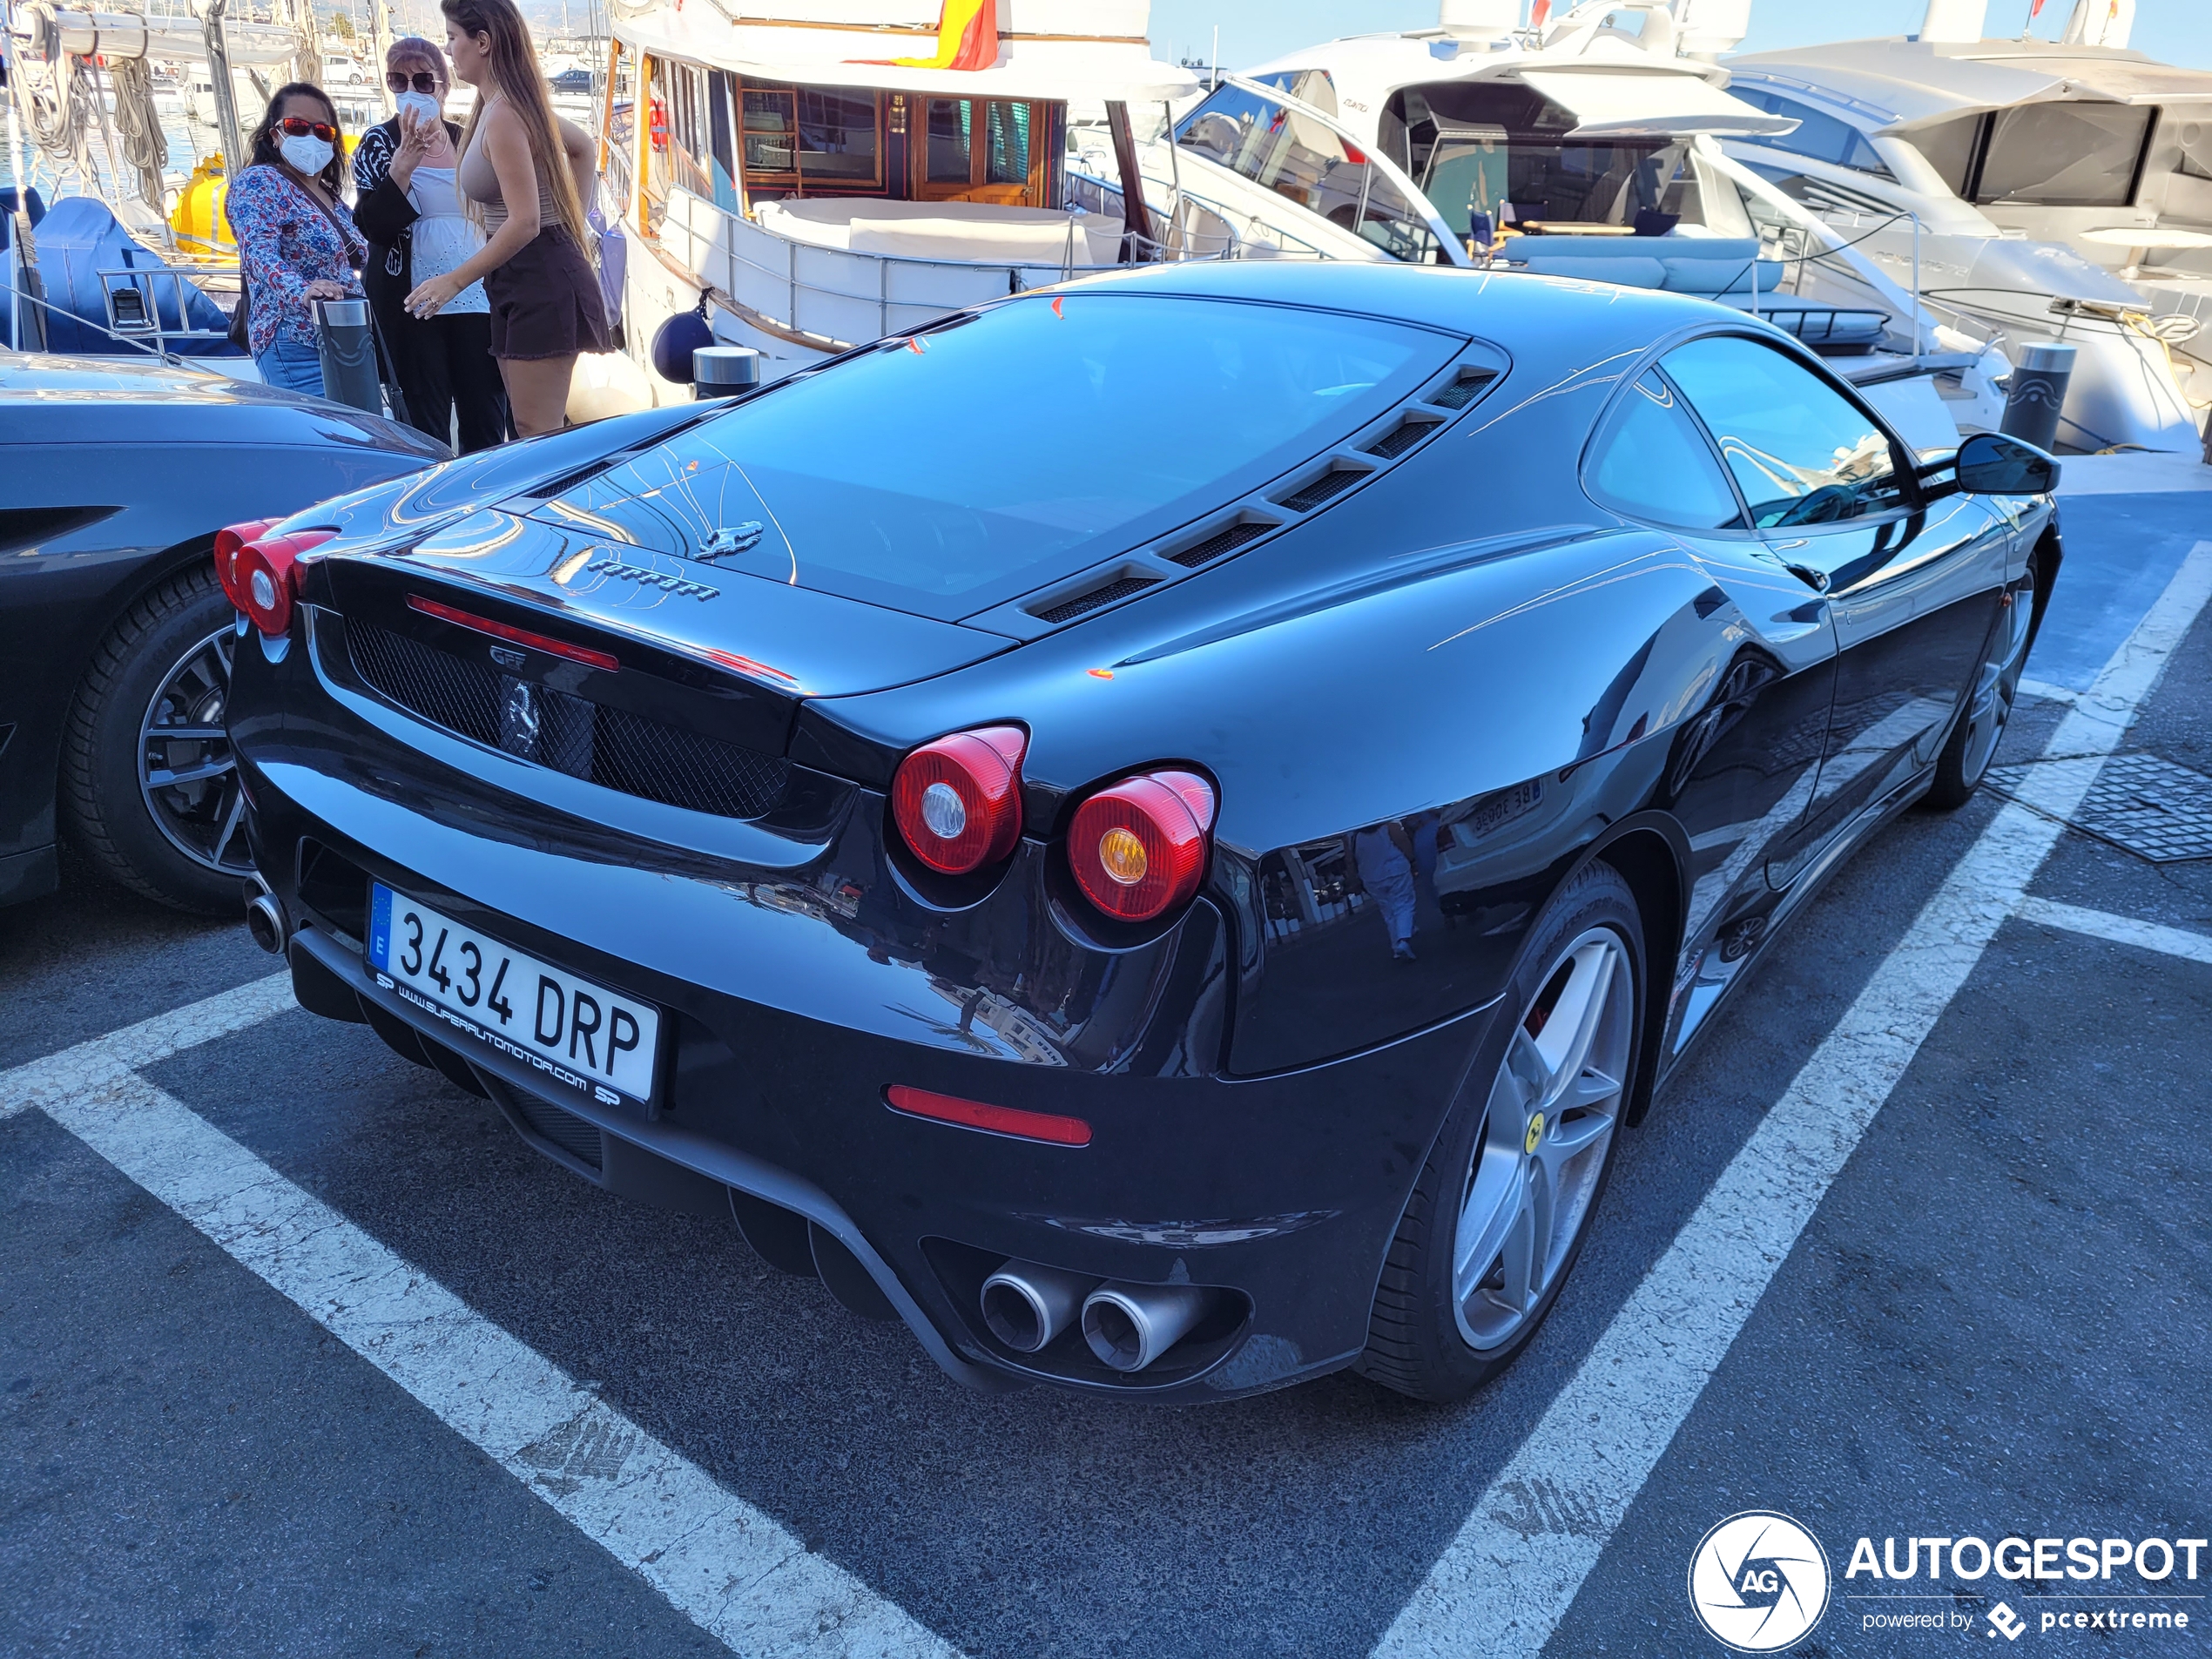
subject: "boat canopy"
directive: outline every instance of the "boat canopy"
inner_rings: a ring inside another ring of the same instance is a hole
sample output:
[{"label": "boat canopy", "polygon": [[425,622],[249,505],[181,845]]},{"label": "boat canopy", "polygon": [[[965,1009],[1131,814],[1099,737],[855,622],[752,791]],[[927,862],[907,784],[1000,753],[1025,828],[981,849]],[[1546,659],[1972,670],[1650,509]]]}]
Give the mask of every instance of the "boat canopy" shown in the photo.
[{"label": "boat canopy", "polygon": [[[1190,71],[1153,57],[1146,33],[1150,0],[981,0],[981,12],[996,14],[998,48],[995,63],[972,69],[933,67],[944,17],[933,0],[766,0],[772,16],[743,15],[720,0],[691,0],[691,4],[617,7],[616,35],[647,53],[691,61],[762,82],[792,85],[869,89],[934,97],[1046,100],[1076,104],[1167,102],[1196,93],[1199,84]],[[943,13],[976,11],[976,0],[945,0]]]},{"label": "boat canopy", "polygon": [[1519,78],[1550,102],[1565,108],[1577,122],[1567,138],[1662,137],[1702,133],[1757,136],[1786,134],[1798,125],[1794,118],[1768,114],[1715,87],[1694,74],[1570,64],[1542,69],[1523,64]]},{"label": "boat canopy", "polygon": [[1986,40],[1973,43],[1926,43],[1895,37],[1830,44],[1816,48],[1732,57],[1729,66],[1737,74],[1777,86],[1791,79],[1827,100],[1851,108],[1878,129],[1909,127],[1959,115],[2027,104],[2068,101],[2152,105],[2212,98],[2212,72],[2164,65],[2134,51],[2028,40]]}]

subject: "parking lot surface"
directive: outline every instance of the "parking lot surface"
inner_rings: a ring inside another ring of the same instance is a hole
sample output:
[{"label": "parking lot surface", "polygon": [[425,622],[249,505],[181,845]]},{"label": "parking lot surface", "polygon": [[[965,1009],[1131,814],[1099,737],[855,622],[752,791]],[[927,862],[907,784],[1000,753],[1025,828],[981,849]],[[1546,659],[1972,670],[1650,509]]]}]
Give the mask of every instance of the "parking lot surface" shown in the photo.
[{"label": "parking lot surface", "polygon": [[[2067,565],[2000,765],[2027,768],[1954,814],[1906,813],[1858,855],[1781,938],[1624,1148],[1588,1247],[1555,1312],[1517,1367],[1466,1406],[1420,1407],[1350,1375],[1212,1408],[1132,1409],[1044,1392],[974,1395],[943,1376],[900,1325],[868,1324],[753,1256],[729,1224],[609,1199],[525,1148],[489,1105],[393,1055],[371,1033],[294,1009],[240,926],[180,921],[72,874],[59,894],[0,916],[0,1649],[19,1653],[1138,1655],[1717,1654],[1684,1588],[1699,1539],[1737,1511],[1780,1511],[1817,1536],[1832,1566],[1830,1608],[1795,1652],[1880,1655],[1987,1637],[2000,1599],[2025,1621],[2024,1640],[2155,1655],[2202,1651],[2212,1555],[2161,1581],[1845,1577],[1857,1540],[2203,1537],[2212,1519],[2212,860],[2155,864],[2061,822],[2114,753],[2212,773],[2212,492],[2121,493],[2069,462]],[[2072,1632],[2041,1617],[2126,1598],[2123,1610],[2189,1611],[2188,1628]],[[1942,1638],[1869,1623],[1901,1607],[1961,1615]]]}]

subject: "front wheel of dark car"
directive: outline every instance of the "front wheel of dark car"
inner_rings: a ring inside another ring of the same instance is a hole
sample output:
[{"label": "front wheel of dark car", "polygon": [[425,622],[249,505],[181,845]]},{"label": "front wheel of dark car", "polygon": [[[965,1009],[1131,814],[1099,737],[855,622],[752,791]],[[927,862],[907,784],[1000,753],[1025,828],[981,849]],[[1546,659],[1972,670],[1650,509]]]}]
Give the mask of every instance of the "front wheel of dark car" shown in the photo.
[{"label": "front wheel of dark car", "polygon": [[1500,1060],[1466,1082],[1417,1183],[1386,1260],[1371,1318],[1370,1342],[1357,1367],[1375,1380],[1412,1397],[1440,1403],[1460,1399],[1501,1372],[1523,1351],[1554,1304],[1578,1256],[1608,1175],[1638,1057],[1645,979],[1639,910],[1629,886],[1610,866],[1595,862],[1579,873],[1539,916],[1503,1000],[1514,1020]]},{"label": "front wheel of dark car", "polygon": [[244,880],[253,871],[243,821],[244,801],[225,725],[236,615],[206,565],[175,574],[134,604],[97,646],[68,718],[62,762],[60,803],[74,840],[93,863],[125,887],[178,909],[211,915],[240,914]]},{"label": "front wheel of dark car", "polygon": [[2026,577],[2006,592],[1998,624],[1939,761],[1924,804],[1944,811],[1960,807],[1977,792],[2001,739],[2016,698],[2033,632],[2036,569],[2032,563]]}]

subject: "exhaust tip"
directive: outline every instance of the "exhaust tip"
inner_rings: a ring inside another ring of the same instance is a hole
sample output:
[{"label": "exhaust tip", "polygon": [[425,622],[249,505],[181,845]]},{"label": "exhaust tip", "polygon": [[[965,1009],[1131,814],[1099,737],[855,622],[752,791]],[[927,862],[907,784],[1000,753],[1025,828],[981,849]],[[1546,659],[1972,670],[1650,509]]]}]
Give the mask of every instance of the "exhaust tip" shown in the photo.
[{"label": "exhaust tip", "polygon": [[1019,1352],[1034,1352],[1047,1345],[1050,1333],[1049,1313],[1030,1288],[1017,1279],[1001,1276],[987,1283],[981,1293],[981,1309],[986,1323],[995,1337]]},{"label": "exhaust tip", "polygon": [[1099,1361],[1128,1373],[1143,1370],[1161,1358],[1197,1324],[1207,1306],[1207,1291],[1194,1286],[1107,1285],[1093,1292],[1083,1305],[1082,1324],[1086,1341]]},{"label": "exhaust tip", "polygon": [[984,1282],[981,1293],[981,1311],[994,1337],[1019,1353],[1037,1353],[1075,1321],[1088,1293],[1097,1285],[1097,1279],[1057,1269],[1008,1259]]},{"label": "exhaust tip", "polygon": [[285,950],[286,931],[282,913],[273,898],[265,891],[249,900],[246,907],[246,919],[249,933],[256,944],[270,954],[282,955]]}]

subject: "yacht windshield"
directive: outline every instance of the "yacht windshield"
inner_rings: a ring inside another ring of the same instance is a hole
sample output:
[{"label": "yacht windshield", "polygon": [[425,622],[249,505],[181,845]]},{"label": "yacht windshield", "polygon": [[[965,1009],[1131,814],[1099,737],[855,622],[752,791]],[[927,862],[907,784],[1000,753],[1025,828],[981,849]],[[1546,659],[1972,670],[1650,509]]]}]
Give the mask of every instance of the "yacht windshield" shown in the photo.
[{"label": "yacht windshield", "polygon": [[1474,212],[1489,213],[1495,223],[1544,227],[1636,226],[1662,231],[1678,222],[1703,222],[1686,141],[1654,138],[1572,138],[1575,114],[1520,83],[1443,83],[1405,89],[1390,98],[1379,126],[1384,148],[1420,185],[1447,226],[1465,232]]},{"label": "yacht windshield", "polygon": [[559,517],[686,556],[743,524],[745,542],[716,565],[948,619],[965,617],[1136,546],[1264,483],[1346,437],[1440,371],[1466,343],[1461,336],[1376,319],[1243,302],[1080,291],[1023,298],[881,346],[739,405],[548,504]]},{"label": "yacht windshield", "polygon": [[[1177,142],[1184,150],[1237,173],[1345,229],[1351,229],[1398,259],[1418,262],[1440,259],[1440,249],[1423,212],[1372,165],[1366,152],[1350,145],[1327,124],[1305,112],[1233,85],[1222,85],[1192,111],[1177,129]],[[1298,84],[1317,94],[1327,90],[1318,75],[1309,73]]]}]

